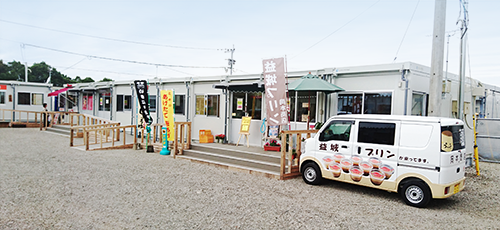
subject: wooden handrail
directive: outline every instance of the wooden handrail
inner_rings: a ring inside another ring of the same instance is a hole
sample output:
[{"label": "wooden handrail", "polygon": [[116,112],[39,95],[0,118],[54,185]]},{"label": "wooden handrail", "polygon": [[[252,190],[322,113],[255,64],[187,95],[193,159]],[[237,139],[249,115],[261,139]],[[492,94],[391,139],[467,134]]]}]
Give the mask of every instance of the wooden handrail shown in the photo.
[{"label": "wooden handrail", "polygon": [[[84,144],[86,150],[90,150],[90,133],[94,132],[96,136],[94,144],[100,144],[99,148],[92,149],[92,150],[107,149],[133,148],[137,143],[137,138],[134,134],[134,141],[132,145],[126,143],[126,128],[132,128],[135,134],[136,129],[136,125],[128,125],[126,126],[119,126],[99,128],[92,129],[88,130],[84,130]],[[123,137],[123,145],[115,145],[116,142],[120,141],[119,137],[120,129],[122,129]],[[118,139],[113,138],[109,142],[108,137],[112,131],[113,133],[113,137],[117,134]],[[111,143],[111,147],[103,147],[103,143]],[[99,142],[97,142],[97,136],[98,132],[100,135]],[[106,137],[105,141],[103,141],[103,137]]]},{"label": "wooden handrail", "polygon": [[[13,122],[27,124],[32,123],[37,124],[40,118],[41,121],[41,112],[39,111],[16,110],[8,109],[0,109],[1,113],[1,121],[5,121],[6,117],[5,112],[6,112],[11,115],[10,116],[10,123],[15,123]],[[23,114],[26,114],[26,122],[22,122]],[[30,114],[34,114],[34,121],[30,121]],[[15,113],[17,113],[17,122],[16,120]]]},{"label": "wooden handrail", "polygon": [[[295,150],[296,152],[296,159],[300,159],[301,151],[302,135],[306,134],[305,138],[309,138],[313,134],[318,132],[318,130],[282,130],[281,133],[281,142],[282,146],[281,150],[280,171],[280,179],[283,180],[290,179],[299,176],[300,174],[298,167],[298,164],[295,164],[292,159],[294,142],[294,135],[297,142]],[[286,150],[287,138],[288,136],[288,148]]]},{"label": "wooden handrail", "polygon": [[174,148],[172,152],[174,159],[177,154],[177,151],[181,156],[183,154],[183,150],[186,149],[190,149],[191,143],[191,122],[175,122],[174,144]]}]

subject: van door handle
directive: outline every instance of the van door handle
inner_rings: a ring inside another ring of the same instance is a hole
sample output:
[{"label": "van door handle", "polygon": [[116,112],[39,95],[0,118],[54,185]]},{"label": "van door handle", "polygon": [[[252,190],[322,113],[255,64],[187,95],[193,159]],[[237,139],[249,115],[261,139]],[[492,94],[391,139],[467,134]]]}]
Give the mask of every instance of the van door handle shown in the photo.
[{"label": "van door handle", "polygon": [[358,154],[361,154],[361,147],[358,147]]},{"label": "van door handle", "polygon": [[341,148],[343,148],[347,149],[348,147],[346,145],[342,145]]}]

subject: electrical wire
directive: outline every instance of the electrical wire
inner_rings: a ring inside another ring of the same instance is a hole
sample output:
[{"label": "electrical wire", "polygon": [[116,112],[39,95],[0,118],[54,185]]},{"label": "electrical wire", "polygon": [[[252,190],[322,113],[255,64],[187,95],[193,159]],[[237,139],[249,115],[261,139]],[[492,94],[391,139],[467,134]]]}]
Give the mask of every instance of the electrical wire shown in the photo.
[{"label": "electrical wire", "polygon": [[375,5],[379,2],[381,1],[379,0],[367,8],[355,17],[353,18],[349,21],[328,35],[312,45],[304,50],[298,54],[292,57],[291,59],[293,59],[298,56],[304,53],[315,46],[322,42],[340,30],[358,18]]},{"label": "electrical wire", "polygon": [[409,22],[402,39],[397,50],[395,57],[393,61],[394,62],[395,62],[399,53],[401,47],[408,31],[415,14],[419,4],[420,0],[419,0],[416,5]]},{"label": "electrical wire", "polygon": [[44,49],[52,51],[58,52],[75,55],[80,56],[84,56],[90,58],[100,59],[105,60],[130,63],[137,64],[149,65],[166,67],[187,68],[214,68],[212,69],[219,68],[226,68],[224,67],[214,67],[196,66],[176,65],[167,64],[151,63],[147,62],[135,61],[120,59],[104,57],[99,56],[82,54],[73,52],[55,49],[31,44],[23,43],[23,45],[28,46],[30,46],[36,48]]},{"label": "electrical wire", "polygon": [[127,43],[151,46],[163,47],[172,48],[182,49],[201,50],[209,50],[216,51],[225,50],[223,49],[207,48],[193,47],[181,46],[167,45],[151,43],[132,41],[120,39],[101,37],[99,36],[89,35],[78,33],[59,30],[29,25],[6,20],[0,19],[0,22],[8,23],[18,25],[34,28],[45,30],[74,35],[93,38],[112,41]]}]

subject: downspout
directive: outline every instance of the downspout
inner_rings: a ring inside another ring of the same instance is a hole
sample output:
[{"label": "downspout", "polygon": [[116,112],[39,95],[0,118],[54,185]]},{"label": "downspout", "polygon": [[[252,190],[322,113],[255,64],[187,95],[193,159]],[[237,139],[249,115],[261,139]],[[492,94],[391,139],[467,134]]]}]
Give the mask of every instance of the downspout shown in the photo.
[{"label": "downspout", "polygon": [[[13,97],[12,95],[13,101],[13,109],[14,111],[15,110],[16,100],[15,84],[13,83],[11,83],[11,85],[13,89]],[[14,122],[15,114],[15,112],[13,111],[12,116],[14,117],[11,117],[11,121]]]},{"label": "downspout", "polygon": [[228,143],[227,138],[227,132],[228,118],[229,120],[228,113],[228,88],[227,88],[223,90],[225,97],[225,111],[224,128],[224,138],[223,143],[226,144]]},{"label": "downspout", "polygon": [[192,83],[187,81],[185,82],[186,90],[186,100],[185,98],[186,103],[185,112],[186,112],[185,117],[186,115],[186,122],[189,122],[190,118],[189,120],[189,106],[190,90],[190,83]]},{"label": "downspout", "polygon": [[[131,123],[129,124],[133,125],[134,123],[134,105],[136,100],[135,99],[135,92],[133,84],[131,83],[130,85],[132,93],[132,96],[130,101],[131,107]],[[134,129],[132,127],[130,131],[131,135],[133,135],[133,133],[132,133]]]},{"label": "downspout", "polygon": [[402,73],[401,80],[405,82],[405,86],[404,105],[404,111],[403,115],[407,115],[408,93],[408,89],[409,81],[406,75],[406,73],[409,71],[405,69],[402,69]]},{"label": "downspout", "polygon": [[116,97],[114,97],[114,91],[113,89],[114,85],[114,80],[111,84],[110,89],[110,119],[112,122],[113,118],[113,109],[114,109],[112,101],[114,100],[112,99]]}]

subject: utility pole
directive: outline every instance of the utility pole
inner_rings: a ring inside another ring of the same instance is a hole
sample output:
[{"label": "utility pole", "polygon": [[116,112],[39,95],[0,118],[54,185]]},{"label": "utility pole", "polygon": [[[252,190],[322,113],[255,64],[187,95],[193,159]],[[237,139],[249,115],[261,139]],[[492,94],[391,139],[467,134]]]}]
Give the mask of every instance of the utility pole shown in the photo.
[{"label": "utility pole", "polygon": [[[229,133],[228,126],[229,116],[228,112],[229,100],[229,95],[228,88],[227,88],[223,90],[223,91],[225,95],[225,112],[224,131],[224,138],[223,143],[228,143],[228,131]],[[233,65],[235,64],[235,60],[233,58],[234,50],[235,52],[234,43],[232,49],[226,49],[225,52],[231,52],[231,58],[227,61],[229,61],[230,75],[231,77],[233,70]],[[226,83],[229,83],[229,79],[230,80],[228,76],[226,76]]]},{"label": "utility pole", "polygon": [[428,115],[438,117],[441,115],[441,106],[442,86],[443,70],[444,48],[445,27],[446,15],[446,0],[435,0],[434,28],[433,31],[433,40],[431,62],[430,78],[429,93],[429,111]]},{"label": "utility pole", "polygon": [[28,65],[26,61],[25,64],[25,82],[28,82]]},{"label": "utility pole", "polygon": [[467,25],[468,23],[467,12],[467,1],[463,1],[463,7],[464,15],[463,19],[460,19],[461,24],[460,51],[460,68],[459,77],[460,81],[459,85],[458,106],[457,105],[458,113],[458,119],[459,119],[463,120],[464,114],[464,99],[465,77],[465,73],[466,51],[466,46],[465,48],[466,43],[467,35],[466,35],[468,27]]}]

